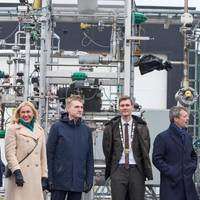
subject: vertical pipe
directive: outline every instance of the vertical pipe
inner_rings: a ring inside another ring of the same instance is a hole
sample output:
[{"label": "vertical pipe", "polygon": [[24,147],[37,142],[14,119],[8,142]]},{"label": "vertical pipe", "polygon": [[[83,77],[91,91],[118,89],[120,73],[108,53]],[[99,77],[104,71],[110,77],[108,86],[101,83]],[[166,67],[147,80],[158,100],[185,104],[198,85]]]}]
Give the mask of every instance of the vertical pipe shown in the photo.
[{"label": "vertical pipe", "polygon": [[111,37],[110,45],[111,49],[110,47],[110,52],[112,56],[112,58],[117,59],[117,40],[116,36],[117,32],[116,30],[117,28],[116,15],[113,20],[112,30]]},{"label": "vertical pipe", "polygon": [[183,54],[184,52],[183,58],[184,62],[183,60],[183,87],[189,87],[189,68],[188,63],[189,59],[188,52],[187,41],[186,36],[186,32],[184,32],[184,50]]},{"label": "vertical pipe", "polygon": [[16,84],[16,76],[18,69],[19,71],[18,67],[19,69],[19,64],[18,59],[20,51],[20,47],[18,46],[20,43],[20,39],[17,37],[20,37],[20,34],[25,34],[23,35],[27,34],[23,31],[20,31],[20,30],[16,32],[15,35],[15,44],[13,49],[14,53],[14,58],[15,56],[14,63],[14,67],[13,76],[14,74],[13,79],[13,83]]},{"label": "vertical pipe", "polygon": [[[130,70],[130,95],[133,99],[134,97],[134,55],[135,45],[135,41],[132,41],[131,44],[131,52],[130,57],[131,55],[130,59],[131,57]],[[135,34],[135,19],[134,15],[135,9],[135,4],[134,0],[132,0],[132,4],[131,8],[132,6],[131,17],[132,15],[131,20],[132,20],[131,23],[131,35],[134,36]]]},{"label": "vertical pipe", "polygon": [[188,0],[184,0],[184,12],[187,13],[188,11]]},{"label": "vertical pipe", "polygon": [[45,112],[45,83],[46,69],[47,59],[47,55],[46,50],[47,52],[46,45],[46,34],[47,36],[46,25],[47,25],[46,22],[47,21],[45,17],[42,18],[41,27],[41,38],[40,55],[40,77],[39,84],[40,88],[39,103],[39,117],[40,123]]},{"label": "vertical pipe", "polygon": [[[198,60],[198,39],[197,42],[195,45],[195,50],[194,48],[195,54],[195,76],[194,87],[195,91],[198,91],[198,81],[199,83],[198,77],[199,75],[198,74],[199,72],[197,58]],[[199,111],[198,104],[198,100],[197,103],[194,104],[194,127],[193,134],[195,135],[193,135],[195,139],[196,139],[198,132],[197,133],[198,125],[197,123]]]},{"label": "vertical pipe", "polygon": [[46,104],[45,100],[47,84],[46,82],[47,62],[49,62],[51,53],[51,38],[52,32],[50,24],[52,24],[50,22],[51,14],[49,10],[50,5],[48,4],[51,4],[51,0],[44,0],[42,3],[43,13],[41,19],[41,39],[40,58],[40,83],[39,81],[40,86],[40,90],[39,107],[39,119],[42,120],[45,113],[46,115],[48,114],[44,112],[46,111],[46,107],[45,104]]},{"label": "vertical pipe", "polygon": [[127,14],[125,18],[125,29],[124,46],[124,95],[130,95],[130,73],[131,57],[130,59],[131,51],[131,41],[129,39],[131,36],[131,15],[132,9],[131,0],[126,0],[125,3],[125,13]]},{"label": "vertical pipe", "polygon": [[[197,90],[199,94],[200,90],[200,36],[199,34],[197,39],[196,46],[196,51],[195,55],[196,55],[195,63],[196,71],[195,69],[196,73],[196,81],[197,85],[196,92]],[[196,135],[199,139],[200,135],[200,130],[199,132],[200,128],[200,102],[199,98],[196,104],[195,103],[197,114],[196,116],[197,120],[197,133]]]},{"label": "vertical pipe", "polygon": [[30,31],[27,31],[26,34],[26,40],[25,55],[25,59],[24,74],[24,100],[28,100],[27,99],[29,95],[29,78],[30,62],[30,41],[31,35]]},{"label": "vertical pipe", "polygon": [[[13,75],[13,84],[16,84],[16,77],[18,65],[18,61],[16,59],[14,60],[14,64]],[[18,53],[16,52],[14,52],[15,58],[17,57],[18,55]]]},{"label": "vertical pipe", "polygon": [[[189,58],[188,53],[189,53],[187,45],[187,36],[186,31],[185,29],[183,34],[184,40],[184,47],[183,58],[184,62],[183,67],[183,87],[189,87],[189,68],[188,64],[189,62]],[[184,3],[184,12],[187,13],[188,13],[188,0],[185,0]]]}]

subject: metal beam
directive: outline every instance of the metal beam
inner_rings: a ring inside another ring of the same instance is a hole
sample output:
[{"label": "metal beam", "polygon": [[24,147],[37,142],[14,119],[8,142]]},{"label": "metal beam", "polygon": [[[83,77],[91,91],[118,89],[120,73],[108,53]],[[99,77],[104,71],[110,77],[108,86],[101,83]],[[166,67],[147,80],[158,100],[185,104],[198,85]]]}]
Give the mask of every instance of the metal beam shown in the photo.
[{"label": "metal beam", "polygon": [[[68,85],[68,84],[72,83],[72,79],[70,78],[56,78],[52,77],[48,79],[48,84],[64,85]],[[123,79],[120,79],[120,80],[119,84],[117,79],[105,79],[101,78],[100,81],[101,82],[103,86],[114,86],[118,85],[123,86]],[[90,81],[90,78],[89,79]]]},{"label": "metal beam", "polygon": [[[74,72],[74,70],[61,70],[57,71],[48,71],[46,75],[46,78],[71,78],[71,77]],[[107,79],[117,79],[117,73],[111,72],[106,72],[108,73],[102,72],[87,72],[87,74],[88,78],[92,78]],[[124,73],[120,73],[120,79],[123,79],[124,77]]]},{"label": "metal beam", "polygon": [[[98,8],[96,12],[92,15],[80,14],[78,11],[78,7],[76,3],[57,4],[53,4],[52,8],[52,14],[57,22],[83,22],[81,21],[88,22],[98,22],[101,18],[105,22],[112,22],[114,16],[117,16],[118,23],[123,23],[127,13],[124,12],[124,1],[117,1],[110,0],[108,1],[98,1]],[[159,8],[148,6],[137,6],[137,11],[144,13],[149,19],[144,23],[151,23],[149,24],[155,23],[164,24],[166,19],[171,20],[170,24],[180,24],[180,17],[184,12],[184,8],[180,8],[168,7]],[[0,7],[0,21],[18,21],[18,14],[16,10],[16,4],[13,4],[13,7]],[[193,15],[194,19],[194,24],[198,19],[199,21],[200,11],[198,11],[193,8],[189,8],[188,12]],[[34,11],[30,11],[34,14],[39,16],[39,13],[34,13]]]}]

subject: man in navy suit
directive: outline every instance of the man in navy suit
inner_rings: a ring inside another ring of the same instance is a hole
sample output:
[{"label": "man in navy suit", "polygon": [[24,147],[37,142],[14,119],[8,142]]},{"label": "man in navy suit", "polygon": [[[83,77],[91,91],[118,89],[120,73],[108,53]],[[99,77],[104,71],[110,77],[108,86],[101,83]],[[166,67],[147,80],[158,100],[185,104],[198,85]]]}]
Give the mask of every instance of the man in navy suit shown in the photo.
[{"label": "man in navy suit", "polygon": [[187,132],[187,130],[189,119],[189,114],[187,109],[179,106],[175,106],[170,109],[169,116],[171,122],[169,128],[157,136],[154,142],[153,153],[153,163],[160,172],[161,179],[160,190],[160,200],[198,200],[197,193],[192,178],[197,166],[197,156],[193,148],[192,142],[192,138],[191,134]]}]

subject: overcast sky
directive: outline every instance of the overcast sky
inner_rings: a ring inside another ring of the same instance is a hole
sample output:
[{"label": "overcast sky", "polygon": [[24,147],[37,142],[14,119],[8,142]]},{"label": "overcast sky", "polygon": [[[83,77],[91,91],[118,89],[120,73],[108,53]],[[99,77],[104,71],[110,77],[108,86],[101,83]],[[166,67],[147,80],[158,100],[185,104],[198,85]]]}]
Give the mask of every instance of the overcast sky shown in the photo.
[{"label": "overcast sky", "polygon": [[[136,5],[140,5],[155,6],[184,6],[184,0],[172,0],[174,1],[166,0],[135,0],[136,4]],[[194,7],[196,7],[200,12],[200,0],[188,0],[188,2],[189,6]],[[79,0],[52,0],[53,2],[54,4],[54,2],[58,3],[71,2],[76,2]],[[2,2],[12,2],[17,3],[20,1],[18,0],[0,0],[0,4]],[[31,2],[34,0],[29,0],[29,2]],[[105,1],[107,0],[103,0],[101,1]],[[120,0],[115,0],[118,1]],[[173,1],[173,5],[172,3]]]},{"label": "overcast sky", "polygon": [[[184,6],[184,0],[175,0],[171,1],[167,0],[169,1],[165,0],[135,0],[136,4],[136,5],[140,5],[155,6],[155,5],[158,6]],[[198,11],[199,9],[200,11],[200,0],[188,0],[188,5],[192,7],[196,7]],[[173,1],[173,5],[172,3]]]}]

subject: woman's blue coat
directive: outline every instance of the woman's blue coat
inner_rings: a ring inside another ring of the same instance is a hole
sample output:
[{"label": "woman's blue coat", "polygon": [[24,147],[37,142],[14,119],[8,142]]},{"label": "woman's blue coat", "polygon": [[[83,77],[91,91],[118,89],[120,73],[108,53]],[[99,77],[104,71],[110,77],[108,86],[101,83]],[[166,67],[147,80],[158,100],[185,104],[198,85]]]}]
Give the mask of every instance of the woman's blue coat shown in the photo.
[{"label": "woman's blue coat", "polygon": [[[180,132],[176,129],[172,123],[169,128],[165,131],[159,134],[156,138],[154,142],[153,155],[153,163],[160,172],[161,173],[160,196],[160,200],[198,200],[197,194],[195,188],[192,178],[197,166],[197,158],[196,154],[193,149],[192,141],[192,137],[189,133],[185,131],[185,138],[183,143]],[[182,196],[185,192],[186,199]]]},{"label": "woman's blue coat", "polygon": [[52,125],[48,138],[47,149],[48,169],[49,181],[53,183],[53,189],[67,191],[84,192],[84,185],[86,184],[91,186],[93,184],[94,166],[93,152],[92,137],[92,133],[90,128],[89,128],[80,120],[75,123],[69,120],[66,113],[62,115],[60,120]]}]

